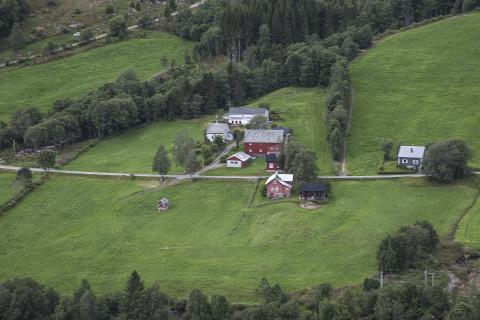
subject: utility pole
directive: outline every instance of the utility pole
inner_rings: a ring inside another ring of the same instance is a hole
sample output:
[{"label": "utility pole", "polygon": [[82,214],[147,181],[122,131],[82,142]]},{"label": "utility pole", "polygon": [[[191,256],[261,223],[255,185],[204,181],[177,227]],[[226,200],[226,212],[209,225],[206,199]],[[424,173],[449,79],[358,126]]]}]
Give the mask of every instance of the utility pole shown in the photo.
[{"label": "utility pole", "polygon": [[13,143],[12,146],[13,144],[13,155],[17,154],[16,153],[16,140],[14,139],[12,139]]},{"label": "utility pole", "polygon": [[432,283],[432,287],[435,287],[435,272],[430,273],[431,275]]},{"label": "utility pole", "polygon": [[425,268],[424,275],[424,285],[426,288],[427,284],[427,278],[428,274],[426,269]]},{"label": "utility pole", "polygon": [[380,288],[383,289],[384,279],[384,274],[382,269],[380,272]]}]

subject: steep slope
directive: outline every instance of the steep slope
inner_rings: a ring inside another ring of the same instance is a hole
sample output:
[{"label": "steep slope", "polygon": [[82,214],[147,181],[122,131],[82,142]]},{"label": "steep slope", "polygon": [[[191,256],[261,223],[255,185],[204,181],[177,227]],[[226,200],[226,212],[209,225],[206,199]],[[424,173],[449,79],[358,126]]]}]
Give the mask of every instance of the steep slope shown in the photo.
[{"label": "steep slope", "polygon": [[398,144],[423,145],[440,140],[452,138],[465,139],[473,151],[472,166],[480,166],[480,141],[479,137],[480,117],[480,61],[478,57],[480,50],[480,13],[465,16],[449,18],[436,23],[404,32],[388,37],[352,64],[351,71],[355,93],[355,106],[351,134],[348,141],[347,168],[349,174],[373,174],[379,169],[382,160],[381,143],[388,138]]}]

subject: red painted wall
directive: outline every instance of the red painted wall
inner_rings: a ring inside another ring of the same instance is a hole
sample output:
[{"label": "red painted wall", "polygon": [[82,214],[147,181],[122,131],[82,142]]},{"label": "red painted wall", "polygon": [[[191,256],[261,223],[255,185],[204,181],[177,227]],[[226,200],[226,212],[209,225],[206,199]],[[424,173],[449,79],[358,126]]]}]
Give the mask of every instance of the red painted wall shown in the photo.
[{"label": "red painted wall", "polygon": [[284,186],[284,185],[275,180],[272,180],[267,186],[267,198],[278,197],[278,196],[289,197],[291,196],[291,187]]},{"label": "red painted wall", "polygon": [[279,162],[266,162],[266,170],[269,171],[274,171],[281,170],[281,168],[279,164]]},{"label": "red painted wall", "polygon": [[280,154],[282,152],[283,144],[267,143],[249,143],[245,142],[244,145],[244,152],[249,154],[252,155],[264,155],[268,153],[276,153]]}]

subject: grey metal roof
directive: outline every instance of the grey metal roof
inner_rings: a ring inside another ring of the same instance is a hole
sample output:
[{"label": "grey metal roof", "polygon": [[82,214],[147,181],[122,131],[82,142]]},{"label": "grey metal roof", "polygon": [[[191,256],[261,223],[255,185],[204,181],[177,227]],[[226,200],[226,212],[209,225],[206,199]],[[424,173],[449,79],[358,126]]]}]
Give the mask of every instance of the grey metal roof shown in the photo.
[{"label": "grey metal roof", "polygon": [[267,115],[268,111],[266,108],[255,108],[237,107],[233,107],[229,109],[229,114],[240,114],[259,115]]},{"label": "grey metal roof", "polygon": [[398,155],[399,158],[423,158],[425,151],[425,147],[423,146],[401,146]]},{"label": "grey metal roof", "polygon": [[244,142],[251,143],[283,143],[284,139],[283,131],[279,130],[247,130],[249,129],[245,130]]},{"label": "grey metal roof", "polygon": [[244,152],[239,152],[229,157],[228,159],[234,158],[234,157],[238,159],[243,162],[248,160],[252,158],[250,155]]},{"label": "grey metal roof", "polygon": [[207,134],[222,134],[226,132],[230,131],[228,125],[224,123],[209,123],[207,127]]}]

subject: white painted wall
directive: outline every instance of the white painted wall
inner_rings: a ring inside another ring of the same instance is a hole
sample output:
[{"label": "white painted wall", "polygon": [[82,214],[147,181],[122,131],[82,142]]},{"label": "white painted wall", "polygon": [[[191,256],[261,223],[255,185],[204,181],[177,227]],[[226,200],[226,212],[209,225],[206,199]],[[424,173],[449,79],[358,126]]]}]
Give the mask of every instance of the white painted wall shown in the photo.
[{"label": "white painted wall", "polygon": [[242,166],[242,162],[237,160],[227,160],[227,167],[232,168],[241,168]]}]

